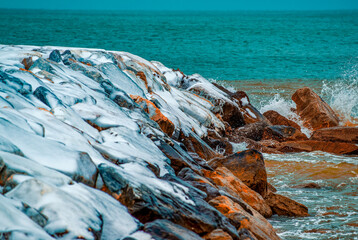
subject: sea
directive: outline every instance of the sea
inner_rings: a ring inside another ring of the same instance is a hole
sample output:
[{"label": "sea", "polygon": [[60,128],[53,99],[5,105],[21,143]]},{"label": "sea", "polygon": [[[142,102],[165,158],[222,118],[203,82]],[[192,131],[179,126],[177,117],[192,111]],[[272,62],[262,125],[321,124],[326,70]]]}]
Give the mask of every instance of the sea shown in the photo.
[{"label": "sea", "polygon": [[[247,92],[251,101],[260,111],[275,110],[288,118],[297,120],[297,116],[292,110],[295,106],[291,99],[292,94],[299,88],[307,86],[316,91],[339,115],[343,123],[348,122],[358,125],[358,11],[234,11],[222,12],[112,11],[18,10],[0,9],[0,44],[18,45],[65,46],[91,48],[131,52],[148,60],[160,61],[165,65],[174,69],[178,68],[187,74],[199,73],[206,78],[224,85],[231,90],[242,90]],[[276,154],[264,154],[269,180],[278,190],[278,192],[306,205],[309,209],[309,217],[299,218],[274,216],[269,220],[282,239],[358,239],[358,156],[340,156],[319,152],[275,155]],[[318,189],[298,188],[299,184],[315,182],[322,188]],[[310,129],[304,129],[304,134],[311,135]]]}]

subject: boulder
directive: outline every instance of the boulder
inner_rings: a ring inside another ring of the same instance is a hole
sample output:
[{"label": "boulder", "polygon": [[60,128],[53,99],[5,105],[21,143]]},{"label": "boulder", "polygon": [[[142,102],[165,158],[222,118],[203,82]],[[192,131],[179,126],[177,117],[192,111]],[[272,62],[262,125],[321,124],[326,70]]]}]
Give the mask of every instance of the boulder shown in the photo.
[{"label": "boulder", "polygon": [[296,188],[308,188],[317,189],[321,189],[321,186],[319,184],[312,182],[308,183],[300,184],[293,187]]},{"label": "boulder", "polygon": [[203,237],[206,240],[232,240],[232,237],[227,233],[221,229],[215,229],[215,230],[208,234]]},{"label": "boulder", "polygon": [[275,149],[277,143],[279,143],[278,141],[272,140],[262,140],[258,142],[255,141],[251,139],[243,137],[234,137],[230,140],[234,143],[242,143],[246,144],[248,149],[252,149],[256,150],[260,152],[266,153],[281,154],[281,152]]},{"label": "boulder", "polygon": [[220,114],[222,119],[226,122],[233,128],[239,127],[245,125],[245,120],[238,106],[229,98],[231,96],[225,96],[224,92],[217,88],[209,88],[205,85],[201,84],[197,84],[188,89],[192,92],[208,100],[215,106],[212,110],[215,114],[216,113]]},{"label": "boulder", "polygon": [[251,123],[239,128],[236,128],[231,135],[230,137],[229,135],[230,140],[236,141],[234,140],[239,137],[243,137],[251,139],[255,141],[260,141],[262,138],[264,131],[264,130],[268,125],[268,123],[264,121],[260,121],[260,122]]},{"label": "boulder", "polygon": [[300,131],[294,128],[295,127],[280,125],[275,125],[271,126],[267,126],[264,130],[262,137],[262,140],[268,140],[270,139],[275,140],[280,142],[287,141],[308,140],[307,136]]},{"label": "boulder", "polygon": [[267,190],[267,175],[264,160],[262,154],[255,150],[252,149],[236,153],[225,158],[219,159],[214,159],[208,163],[214,168],[221,167],[225,167],[230,170],[233,174],[249,187],[253,190],[265,197]]},{"label": "boulder", "polygon": [[224,138],[216,139],[213,138],[208,136],[209,137],[204,138],[203,140],[213,149],[217,152],[224,155],[229,155],[233,154],[233,148],[231,144],[228,140]]},{"label": "boulder", "polygon": [[225,230],[234,238],[238,237],[237,231],[227,218],[206,202],[202,197],[198,195],[198,190],[193,191],[193,188],[188,188],[176,182],[157,178],[149,169],[134,163],[129,163],[118,166],[112,166],[104,164],[100,164],[98,168],[107,189],[104,189],[128,208],[129,212],[142,223],[152,222],[158,219],[166,219],[172,222],[190,230],[200,235],[204,235],[218,228]]},{"label": "boulder", "polygon": [[[239,230],[244,229],[248,230],[259,240],[265,240],[269,239],[276,240],[281,239],[277,235],[274,229],[270,223],[262,216],[258,212],[253,209],[251,210],[251,214],[244,210],[240,205],[241,204],[236,203],[229,198],[225,196],[220,196],[208,202],[210,204],[231,220],[234,224]],[[241,234],[248,236],[248,231],[246,234]]]},{"label": "boulder", "polygon": [[159,219],[152,222],[146,223],[144,226],[144,231],[148,233],[156,240],[164,240],[168,239],[173,240],[203,240],[200,236],[193,232],[181,226],[164,219]]},{"label": "boulder", "polygon": [[269,110],[262,114],[271,122],[273,126],[274,125],[281,125],[290,126],[298,130],[301,130],[301,128],[298,124],[293,121],[288,119],[277,112],[272,110]]},{"label": "boulder", "polygon": [[166,117],[162,114],[159,108],[152,102],[146,99],[139,96],[137,96],[131,95],[131,97],[149,116],[152,120],[158,123],[163,132],[167,133],[169,135],[167,136],[172,136],[173,133],[175,128],[174,124]]},{"label": "boulder", "polygon": [[219,156],[214,150],[197,135],[193,132],[189,132],[188,134],[184,134],[183,132],[180,132],[179,141],[183,143],[185,146],[188,152],[196,153],[200,158],[207,160],[209,160]]},{"label": "boulder", "polygon": [[358,146],[355,144],[340,142],[319,141],[313,140],[308,140],[304,141],[299,141],[285,142],[281,143],[277,146],[277,150],[287,153],[288,152],[305,152],[320,151],[341,155],[354,155],[358,154]]},{"label": "boulder", "polygon": [[296,109],[298,114],[303,121],[303,125],[314,130],[331,127],[335,127],[339,125],[339,118],[329,105],[320,98],[314,91],[307,87],[299,89],[293,94],[292,99],[296,104]]},{"label": "boulder", "polygon": [[250,102],[248,95],[243,91],[237,91],[230,96],[237,101],[239,103],[240,109],[244,117],[245,123],[247,124],[254,123],[262,121],[267,122],[267,120],[264,115],[261,114]]},{"label": "boulder", "polygon": [[54,50],[50,53],[49,58],[49,59],[53,61],[58,63],[62,61],[62,58],[60,53],[59,50]]},{"label": "boulder", "polygon": [[312,140],[325,141],[342,142],[353,143],[358,144],[358,128],[356,127],[333,127],[331,128],[324,128],[314,131],[310,139]]},{"label": "boulder", "polygon": [[25,69],[28,70],[29,70],[33,63],[33,61],[32,57],[26,57],[28,58],[24,58],[21,63],[23,64]]},{"label": "boulder", "polygon": [[202,170],[204,176],[211,180],[219,189],[224,191],[229,194],[239,199],[241,199],[262,215],[267,218],[267,217],[271,217],[272,213],[271,209],[265,202],[261,195],[252,190],[248,187],[239,179],[232,174],[227,168],[223,167],[219,167],[214,171]]},{"label": "boulder", "polygon": [[309,216],[308,212],[308,208],[304,205],[293,200],[289,198],[275,193],[269,192],[265,198],[266,199],[266,203],[270,206],[274,214],[288,216],[302,217]]}]

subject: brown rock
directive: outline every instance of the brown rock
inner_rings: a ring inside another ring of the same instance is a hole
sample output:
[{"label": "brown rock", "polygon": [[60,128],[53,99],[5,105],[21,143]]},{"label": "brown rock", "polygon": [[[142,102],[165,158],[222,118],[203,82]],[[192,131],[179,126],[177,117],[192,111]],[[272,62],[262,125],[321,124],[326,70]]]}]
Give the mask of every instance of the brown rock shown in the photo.
[{"label": "brown rock", "polygon": [[341,155],[354,155],[358,154],[358,146],[354,144],[348,143],[339,142],[319,141],[312,140],[309,140],[305,141],[300,141],[284,142],[280,144],[276,149],[282,152],[303,152],[320,151]]},{"label": "brown rock", "polygon": [[213,168],[221,167],[225,167],[230,170],[233,174],[253,190],[265,197],[267,190],[267,175],[264,160],[262,154],[255,150],[252,149],[236,153],[225,158],[219,159],[214,159],[208,163]]},{"label": "brown rock", "polygon": [[234,137],[230,139],[231,142],[236,143],[243,143],[247,144],[247,148],[256,150],[260,152],[267,153],[281,154],[283,153],[275,149],[277,144],[280,142],[273,140],[264,140],[257,142],[251,139],[243,137]]},{"label": "brown rock", "polygon": [[248,229],[257,239],[262,240],[273,239],[271,240],[280,239],[277,235],[271,224],[261,215],[253,209],[251,209],[252,215],[246,211],[238,204],[234,202],[229,198],[225,196],[220,196],[208,202],[209,203],[232,221],[240,229]]},{"label": "brown rock", "polygon": [[356,127],[333,127],[331,128],[324,128],[314,131],[310,139],[312,140],[325,141],[341,142],[354,143],[358,144],[358,128]]},{"label": "brown rock", "polygon": [[294,188],[312,188],[319,189],[322,187],[316,183],[312,182],[309,183],[303,184],[302,184],[294,186]]},{"label": "brown rock", "polygon": [[174,124],[166,117],[162,114],[158,107],[154,106],[156,105],[150,101],[139,96],[137,96],[131,95],[131,98],[138,104],[139,104],[142,109],[149,114],[150,119],[158,123],[163,132],[167,133],[171,137],[175,128]]},{"label": "brown rock", "polygon": [[268,140],[270,139],[275,140],[280,142],[287,141],[308,140],[307,136],[300,131],[290,126],[278,125],[274,125],[272,126],[268,126],[264,129],[262,137],[262,140]]},{"label": "brown rock", "polygon": [[298,124],[293,121],[288,119],[277,112],[272,110],[270,110],[262,114],[273,124],[271,125],[281,125],[290,126],[296,129],[301,130],[301,128]]},{"label": "brown rock", "polygon": [[308,87],[303,88],[299,89],[293,94],[292,99],[296,104],[296,110],[300,117],[303,121],[303,125],[314,130],[330,127],[334,127],[339,125],[339,119],[335,112],[331,108],[328,104],[323,101],[317,94]]},{"label": "brown rock", "polygon": [[213,149],[198,136],[193,132],[189,133],[187,136],[182,132],[181,132],[179,137],[179,141],[183,143],[189,152],[191,152],[196,153],[199,157],[203,159],[208,160],[215,158],[219,156]]},{"label": "brown rock", "polygon": [[250,102],[248,95],[243,91],[238,91],[234,93],[230,96],[234,99],[239,103],[240,109],[243,114],[245,121],[246,124],[254,123],[258,122],[263,121],[267,122],[267,120]]},{"label": "brown rock", "polygon": [[203,139],[210,147],[220,154],[227,155],[231,155],[233,152],[233,148],[231,144],[227,139],[223,138],[219,139],[215,139],[211,137],[207,137]]},{"label": "brown rock", "polygon": [[21,63],[24,65],[25,70],[29,70],[29,69],[33,64],[33,62],[32,57],[27,57],[29,58],[24,58]]},{"label": "brown rock", "polygon": [[216,113],[220,114],[222,119],[229,124],[232,128],[236,128],[245,125],[245,121],[243,116],[238,106],[231,101],[223,99],[211,94],[210,90],[206,89],[204,86],[200,85],[196,86],[194,86],[189,89],[192,92],[202,97],[211,102],[214,106],[215,107],[211,110],[216,114]]},{"label": "brown rock", "polygon": [[248,138],[253,140],[256,141],[260,141],[262,138],[264,131],[264,129],[268,126],[267,122],[263,121],[259,121],[261,122],[257,122],[249,124],[239,128],[236,128],[229,138],[235,140],[235,138],[242,137]]},{"label": "brown rock", "polygon": [[271,209],[265,202],[261,195],[252,190],[247,186],[239,179],[232,174],[227,168],[223,167],[219,167],[214,171],[202,170],[204,176],[211,180],[218,188],[230,194],[230,195],[241,199],[266,218],[271,217],[272,213]]},{"label": "brown rock", "polygon": [[271,208],[274,214],[281,215],[302,217],[309,216],[308,212],[308,208],[304,205],[293,200],[287,197],[271,192],[269,192],[265,198],[267,203]]},{"label": "brown rock", "polygon": [[232,240],[232,237],[227,233],[221,229],[215,229],[215,230],[208,234],[202,237],[206,240]]}]

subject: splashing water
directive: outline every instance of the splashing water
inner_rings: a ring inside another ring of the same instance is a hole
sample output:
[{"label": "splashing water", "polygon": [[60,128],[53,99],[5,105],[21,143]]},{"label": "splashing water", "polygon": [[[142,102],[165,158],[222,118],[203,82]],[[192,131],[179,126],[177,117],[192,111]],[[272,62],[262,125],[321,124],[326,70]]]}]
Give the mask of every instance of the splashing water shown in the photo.
[{"label": "splashing water", "polygon": [[305,135],[310,136],[312,132],[311,130],[303,126],[303,122],[302,122],[297,114],[292,110],[296,107],[294,102],[292,100],[288,100],[284,98],[279,94],[275,94],[275,96],[267,102],[264,101],[260,102],[260,107],[259,111],[262,113],[267,112],[265,111],[273,110],[279,113],[283,116],[295,122],[300,125],[301,129],[301,130]]},{"label": "splashing water", "polygon": [[358,125],[358,63],[344,73],[343,78],[338,81],[333,82],[333,81],[328,82],[328,81],[323,82],[323,87],[321,93],[321,95],[336,112],[337,112],[341,119],[343,125]]}]

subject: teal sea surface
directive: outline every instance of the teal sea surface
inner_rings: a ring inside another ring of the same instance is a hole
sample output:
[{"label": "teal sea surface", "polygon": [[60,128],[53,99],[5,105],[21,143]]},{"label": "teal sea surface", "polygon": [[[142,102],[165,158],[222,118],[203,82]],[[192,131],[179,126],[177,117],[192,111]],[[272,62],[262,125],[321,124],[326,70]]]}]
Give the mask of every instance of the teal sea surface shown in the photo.
[{"label": "teal sea surface", "polygon": [[[73,11],[11,10],[1,9],[0,14],[0,44],[82,47],[131,52],[148,60],[159,61],[169,67],[182,70],[186,74],[200,73],[204,77],[218,81],[232,90],[243,90],[247,92],[251,101],[260,111],[275,110],[287,117],[293,119],[297,116],[292,110],[295,106],[290,99],[295,90],[304,86],[312,87],[328,103],[338,112],[343,122],[358,123],[358,11],[282,12],[128,12],[102,11]],[[278,192],[304,204],[309,208],[309,217],[301,218],[281,217],[275,216],[269,220],[283,239],[358,239],[358,157],[338,156],[320,152],[312,153],[282,154],[264,154],[270,182],[277,187]],[[313,182],[319,184],[320,189],[297,188],[297,185]]]}]

